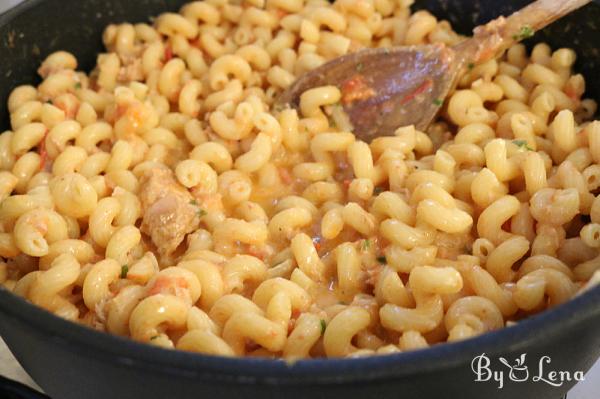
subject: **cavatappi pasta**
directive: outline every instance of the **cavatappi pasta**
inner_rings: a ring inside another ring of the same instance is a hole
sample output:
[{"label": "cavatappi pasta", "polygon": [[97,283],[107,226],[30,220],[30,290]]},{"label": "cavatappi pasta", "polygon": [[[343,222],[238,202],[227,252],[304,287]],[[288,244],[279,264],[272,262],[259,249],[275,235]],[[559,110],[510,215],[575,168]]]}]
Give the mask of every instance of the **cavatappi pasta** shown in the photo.
[{"label": "cavatappi pasta", "polygon": [[502,58],[471,67],[443,107],[440,118],[426,133],[409,126],[399,127],[395,135],[367,143],[357,140],[338,106],[343,93],[336,87],[317,87],[303,93],[298,109],[273,109],[274,99],[300,75],[335,57],[364,48],[436,42],[452,45],[463,39],[425,10],[410,14],[411,0],[309,1],[298,0],[210,1],[188,3],[177,13],[165,13],[149,24],[108,25],[102,37],[106,48],[90,75],[77,71],[77,58],[66,52],[50,53],[39,69],[41,85],[15,87],[8,101],[11,129],[0,136],[0,283],[6,288],[57,315],[88,326],[158,346],[216,355],[280,357],[290,360],[312,357],[352,357],[412,350],[483,334],[564,302],[600,280],[600,122],[592,121],[597,103],[584,97],[585,80],[571,71],[577,55],[569,48],[554,50],[541,43],[528,55],[523,45],[512,46]]}]

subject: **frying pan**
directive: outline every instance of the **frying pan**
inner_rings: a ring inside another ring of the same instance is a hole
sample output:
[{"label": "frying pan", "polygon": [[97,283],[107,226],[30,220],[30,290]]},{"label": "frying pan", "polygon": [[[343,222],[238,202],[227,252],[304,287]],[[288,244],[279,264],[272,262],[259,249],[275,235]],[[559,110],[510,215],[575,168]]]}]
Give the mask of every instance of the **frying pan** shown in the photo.
[{"label": "frying pan", "polygon": [[[561,398],[577,381],[564,381],[558,388],[542,381],[533,382],[541,357],[548,356],[552,363],[544,365],[544,371],[587,371],[600,355],[600,287],[592,290],[557,308],[529,318],[511,327],[458,343],[440,345],[427,349],[386,356],[356,359],[308,360],[289,365],[282,361],[253,358],[222,358],[161,349],[102,333],[62,320],[0,288],[0,334],[26,371],[54,399],[142,398],[147,399],[217,397],[221,399],[240,398],[427,398]],[[78,57],[81,69],[90,71],[101,48],[101,31],[108,23],[148,21],[149,17],[165,11],[178,9],[185,0],[29,0],[0,17],[0,104],[5,104],[11,89],[20,84],[39,82],[34,71],[47,54],[60,49],[68,50]],[[543,40],[555,48],[563,46],[574,47],[580,56],[577,67],[588,79],[588,96],[600,99],[600,46],[600,5],[592,4],[533,37],[533,42]],[[449,19],[457,30],[467,34],[473,26],[524,5],[528,1],[499,2],[495,0],[428,0],[417,2],[416,7],[429,9],[439,17]],[[496,380],[476,382],[471,360],[483,354],[490,359],[489,370],[504,371],[503,387],[499,389]],[[503,356],[511,364],[524,353],[529,373],[528,381],[518,382],[510,380],[508,370],[498,359]],[[0,109],[0,132],[8,128],[8,115],[3,105]]]}]

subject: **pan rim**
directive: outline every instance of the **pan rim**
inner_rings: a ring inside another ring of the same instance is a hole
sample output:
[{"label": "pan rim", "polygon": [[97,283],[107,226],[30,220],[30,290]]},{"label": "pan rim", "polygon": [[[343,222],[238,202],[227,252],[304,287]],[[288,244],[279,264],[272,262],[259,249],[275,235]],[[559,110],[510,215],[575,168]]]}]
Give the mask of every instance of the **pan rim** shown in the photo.
[{"label": "pan rim", "polygon": [[592,318],[600,318],[600,286],[554,308],[520,321],[516,324],[463,341],[436,345],[424,349],[387,355],[356,358],[315,359],[301,360],[291,365],[282,360],[259,358],[221,357],[161,348],[93,329],[61,318],[0,287],[0,312],[28,326],[37,334],[47,335],[47,340],[55,345],[68,346],[67,350],[93,353],[94,359],[123,365],[148,371],[181,375],[186,374],[193,378],[211,379],[252,383],[260,382],[268,384],[287,385],[313,383],[321,384],[350,382],[354,383],[380,380],[434,372],[460,365],[470,365],[474,356],[484,353],[492,357],[510,351],[525,351],[533,341],[547,340],[567,334],[574,328]]}]

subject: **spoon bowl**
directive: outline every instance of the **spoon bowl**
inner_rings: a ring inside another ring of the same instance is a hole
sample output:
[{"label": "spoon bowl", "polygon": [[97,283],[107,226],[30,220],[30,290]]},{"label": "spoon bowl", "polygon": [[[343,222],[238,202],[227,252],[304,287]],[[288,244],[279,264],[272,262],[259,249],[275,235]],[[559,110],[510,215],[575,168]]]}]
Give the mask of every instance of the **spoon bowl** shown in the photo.
[{"label": "spoon bowl", "polygon": [[413,125],[420,130],[425,130],[435,118],[448,95],[454,89],[461,74],[467,69],[501,55],[507,49],[514,44],[532,36],[534,32],[590,2],[592,0],[538,0],[506,18],[501,17],[474,29],[474,36],[452,47],[441,45],[428,45],[367,49],[348,54],[330,61],[300,77],[276,100],[276,107],[290,106],[298,109],[302,93],[312,88],[333,85],[341,90],[341,105],[347,116],[356,137],[368,143],[377,137],[393,135],[398,127]]},{"label": "spoon bowl", "polygon": [[424,129],[435,116],[454,83],[455,71],[459,64],[455,62],[456,54],[452,49],[442,45],[423,45],[419,46],[369,49],[342,56],[302,76],[277,101],[298,108],[301,94],[310,88],[326,85],[333,85],[341,89],[342,95],[341,104],[351,123],[355,133],[364,141],[369,142],[378,136],[391,135],[399,126],[414,125],[419,129]]}]

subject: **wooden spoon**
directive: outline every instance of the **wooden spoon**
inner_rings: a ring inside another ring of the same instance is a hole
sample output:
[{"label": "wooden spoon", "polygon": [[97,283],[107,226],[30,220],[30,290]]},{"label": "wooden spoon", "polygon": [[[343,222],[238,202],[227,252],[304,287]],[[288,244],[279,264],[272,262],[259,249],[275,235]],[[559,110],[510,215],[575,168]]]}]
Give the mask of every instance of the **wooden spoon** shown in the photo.
[{"label": "wooden spoon", "polygon": [[298,109],[302,93],[311,88],[328,85],[336,85],[342,92],[341,104],[353,127],[353,132],[359,139],[368,142],[379,136],[393,135],[399,126],[415,125],[419,130],[425,130],[437,114],[444,100],[455,86],[462,72],[499,55],[515,43],[532,36],[534,32],[590,2],[592,0],[538,0],[507,18],[501,17],[474,29],[474,36],[452,47],[439,44],[404,47],[366,49],[337,58],[301,76],[277,100],[276,105],[280,107],[289,104]]}]

